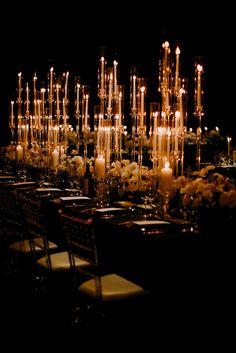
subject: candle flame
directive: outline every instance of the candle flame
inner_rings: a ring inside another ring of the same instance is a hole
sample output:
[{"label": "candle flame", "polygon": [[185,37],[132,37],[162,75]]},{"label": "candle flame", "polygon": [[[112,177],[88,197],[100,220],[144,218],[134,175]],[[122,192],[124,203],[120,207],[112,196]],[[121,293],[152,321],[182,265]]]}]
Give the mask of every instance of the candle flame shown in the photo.
[{"label": "candle flame", "polygon": [[102,62],[106,61],[104,60],[106,59],[102,56],[100,60]]},{"label": "candle flame", "polygon": [[198,72],[202,72],[203,68],[202,65],[198,64],[197,66],[197,70]]},{"label": "candle flame", "polygon": [[145,86],[142,86],[140,89],[142,94],[143,93],[145,92]]},{"label": "candle flame", "polygon": [[50,69],[50,72],[53,72],[54,70],[54,68],[52,66]]},{"label": "candle flame", "polygon": [[175,117],[178,118],[180,117],[180,111],[176,111],[175,113]]},{"label": "candle flame", "polygon": [[180,53],[180,51],[179,47],[177,47],[175,53],[177,55],[181,54]]},{"label": "candle flame", "polygon": [[113,62],[114,66],[117,66],[118,64],[118,63],[115,59]]},{"label": "candle flame", "polygon": [[165,162],[165,168],[169,168],[170,164],[169,162]]},{"label": "candle flame", "polygon": [[163,46],[161,47],[165,48],[169,48],[169,42],[167,41],[161,45]]}]

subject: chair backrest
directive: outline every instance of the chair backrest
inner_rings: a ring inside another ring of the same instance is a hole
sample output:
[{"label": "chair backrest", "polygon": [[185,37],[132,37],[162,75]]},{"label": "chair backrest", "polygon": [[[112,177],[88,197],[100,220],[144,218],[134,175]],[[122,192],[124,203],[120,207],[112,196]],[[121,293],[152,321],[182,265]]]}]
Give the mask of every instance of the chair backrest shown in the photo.
[{"label": "chair backrest", "polygon": [[73,255],[73,253],[87,261],[92,265],[97,267],[99,265],[97,253],[96,241],[94,225],[94,221],[92,217],[87,217],[83,218],[63,211],[60,214],[61,223],[65,234],[70,251]]}]

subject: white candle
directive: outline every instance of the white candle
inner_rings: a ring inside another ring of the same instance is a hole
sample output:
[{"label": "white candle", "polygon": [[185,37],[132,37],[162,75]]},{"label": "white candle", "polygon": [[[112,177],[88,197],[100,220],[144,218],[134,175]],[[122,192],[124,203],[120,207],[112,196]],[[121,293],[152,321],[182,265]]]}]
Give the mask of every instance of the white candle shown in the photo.
[{"label": "white candle", "polygon": [[184,120],[183,105],[183,98],[184,90],[182,87],[180,90],[179,100],[180,110],[180,124],[181,134],[183,131]]},{"label": "white candle", "polygon": [[29,113],[29,92],[28,81],[26,84],[26,114],[28,117]]},{"label": "white candle", "polygon": [[112,73],[110,73],[109,84],[108,100],[108,108],[109,112],[111,111],[111,107],[112,95],[112,89],[113,81],[113,77]]},{"label": "white candle", "polygon": [[198,64],[197,67],[198,74],[197,75],[197,110],[200,111],[201,111],[201,75],[202,69],[203,69],[201,65]]},{"label": "white candle", "polygon": [[133,100],[133,113],[136,109],[136,77],[134,74],[133,79],[133,98],[132,96]]},{"label": "white candle", "polygon": [[65,99],[66,104],[67,103],[67,99],[68,85],[68,80],[69,74],[68,70],[66,74],[65,87],[65,97],[64,95]]},{"label": "white candle", "polygon": [[101,57],[101,95],[104,96],[104,82],[105,78],[104,65],[105,60],[104,57]]},{"label": "white candle", "polygon": [[176,65],[175,80],[175,88],[177,92],[179,85],[179,60],[180,50],[178,46],[176,49]]},{"label": "white candle", "polygon": [[97,178],[102,177],[106,176],[105,175],[105,158],[102,156],[95,158],[95,174]]},{"label": "white candle", "polygon": [[144,98],[145,86],[144,86],[142,87],[141,88],[141,106],[140,121],[140,128],[143,128],[144,122]]},{"label": "white candle", "polygon": [[16,148],[17,161],[24,159],[23,158],[23,147],[20,145],[19,144]]},{"label": "white candle", "polygon": [[57,112],[56,110],[57,118],[58,118],[60,114],[59,101],[59,84],[56,84],[56,102],[57,110],[56,108]]},{"label": "white candle", "polygon": [[11,127],[13,127],[14,123],[14,101],[11,101]]},{"label": "white candle", "polygon": [[88,100],[89,96],[88,93],[85,97],[85,120],[84,125],[85,129],[87,129],[88,123]]},{"label": "white candle", "polygon": [[114,94],[116,98],[117,95],[117,67],[118,63],[115,59],[113,62],[114,68]]},{"label": "white candle", "polygon": [[170,158],[170,140],[171,134],[171,130],[168,126],[167,131],[167,160],[171,159]]},{"label": "white candle", "polygon": [[169,167],[169,163],[166,163],[165,167],[161,169],[160,175],[159,186],[161,192],[164,193],[170,193],[172,189],[173,173],[173,172],[172,168]]},{"label": "white candle", "polygon": [[51,162],[52,162],[51,164],[53,169],[56,169],[58,167],[59,161],[59,152],[55,149],[52,153],[52,157]]},{"label": "white candle", "polygon": [[38,110],[38,127],[41,128],[41,112],[40,108],[41,102],[40,100],[37,100]]},{"label": "white candle", "polygon": [[18,79],[19,77],[18,82],[18,98],[20,102],[21,98],[21,87],[22,73],[20,73],[22,72],[18,73]]},{"label": "white candle", "polygon": [[80,85],[81,84],[77,83],[76,88],[77,89],[76,94],[76,114],[78,118],[79,116],[79,112],[80,114],[79,107],[79,99]]},{"label": "white candle", "polygon": [[54,69],[52,66],[50,69],[50,83],[49,92],[49,96],[50,100],[52,100],[53,92],[53,73]]}]

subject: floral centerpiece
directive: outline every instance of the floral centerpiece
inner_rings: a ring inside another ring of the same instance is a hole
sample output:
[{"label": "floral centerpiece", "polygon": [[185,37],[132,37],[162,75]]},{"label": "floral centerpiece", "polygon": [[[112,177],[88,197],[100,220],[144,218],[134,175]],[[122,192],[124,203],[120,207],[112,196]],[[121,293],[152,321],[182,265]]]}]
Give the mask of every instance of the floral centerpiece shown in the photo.
[{"label": "floral centerpiece", "polygon": [[236,191],[235,180],[229,178],[215,171],[217,169],[211,165],[198,172],[193,172],[190,177],[181,176],[174,181],[175,195],[179,195],[180,199],[181,211],[192,220],[199,223],[200,226],[205,228],[210,227],[218,227],[222,228],[226,223],[231,222],[235,214],[236,208]]}]

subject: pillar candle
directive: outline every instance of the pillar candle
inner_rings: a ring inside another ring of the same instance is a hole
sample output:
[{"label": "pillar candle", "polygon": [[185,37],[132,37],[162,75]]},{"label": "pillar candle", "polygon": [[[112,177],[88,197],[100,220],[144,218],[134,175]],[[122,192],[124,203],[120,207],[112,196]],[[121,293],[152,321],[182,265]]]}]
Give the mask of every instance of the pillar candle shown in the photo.
[{"label": "pillar candle", "polygon": [[53,169],[56,169],[58,167],[59,161],[59,152],[55,149],[52,153],[52,160],[51,158],[52,163],[51,164]]},{"label": "pillar candle", "polygon": [[166,163],[165,167],[161,169],[160,175],[159,186],[161,192],[164,193],[170,193],[172,189],[173,173],[173,172],[172,168],[169,167],[169,163]]},{"label": "pillar candle", "polygon": [[16,148],[16,152],[17,160],[18,161],[23,159],[23,147],[20,145],[19,144]]},{"label": "pillar candle", "polygon": [[95,174],[97,178],[104,177],[105,175],[105,158],[102,156],[95,158]]}]

